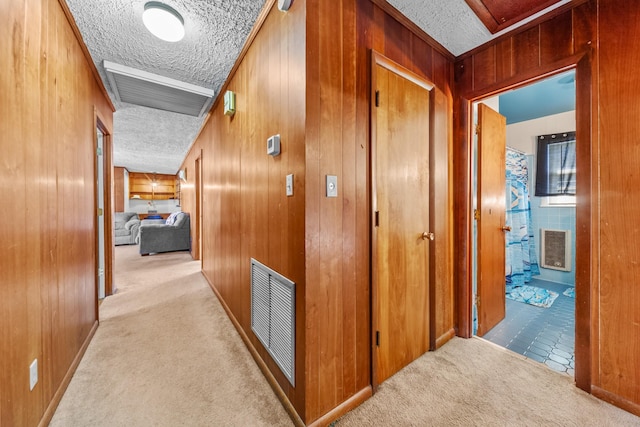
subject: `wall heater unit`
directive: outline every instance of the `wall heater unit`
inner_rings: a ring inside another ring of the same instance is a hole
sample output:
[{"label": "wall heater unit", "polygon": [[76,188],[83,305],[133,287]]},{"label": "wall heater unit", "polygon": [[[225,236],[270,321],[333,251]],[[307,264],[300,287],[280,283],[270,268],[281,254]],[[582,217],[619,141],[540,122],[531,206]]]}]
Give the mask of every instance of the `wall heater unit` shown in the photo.
[{"label": "wall heater unit", "polygon": [[567,271],[571,271],[571,238],[569,230],[563,230],[541,229],[541,267],[546,268]]},{"label": "wall heater unit", "polygon": [[295,283],[254,259],[251,259],[251,326],[253,331],[293,386],[295,386]]}]

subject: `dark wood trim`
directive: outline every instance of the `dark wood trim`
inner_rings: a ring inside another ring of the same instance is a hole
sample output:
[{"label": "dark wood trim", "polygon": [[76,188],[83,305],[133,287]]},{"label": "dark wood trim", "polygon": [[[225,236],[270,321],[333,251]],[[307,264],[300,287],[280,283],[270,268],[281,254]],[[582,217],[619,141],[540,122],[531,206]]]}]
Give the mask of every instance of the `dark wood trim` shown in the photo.
[{"label": "dark wood trim", "polygon": [[[423,88],[428,91],[431,91],[435,86],[433,83],[404,67],[375,51],[372,51],[372,71],[375,65],[379,65]],[[372,88],[376,86],[373,84]]]},{"label": "dark wood trim", "polygon": [[595,386],[591,386],[591,393],[596,397],[612,404],[622,409],[638,416],[640,416],[640,405],[619,396],[594,385]]},{"label": "dark wood trim", "polygon": [[344,415],[364,402],[372,396],[373,390],[371,386],[368,386],[357,392],[339,405],[316,420],[310,423],[308,427],[320,427],[329,425],[343,415]]},{"label": "dark wood trim", "polygon": [[466,93],[464,97],[472,102],[474,102],[482,98],[490,97],[506,91],[527,85],[567,70],[574,68],[578,62],[587,52],[582,52],[549,64],[533,69],[533,70],[517,74],[512,77],[483,88]]},{"label": "dark wood trim", "polygon": [[202,192],[202,150],[200,150],[200,155],[194,160],[195,184],[194,192],[195,200],[195,214],[191,224],[195,227],[194,233],[195,237],[192,246],[192,255],[194,260],[202,260],[202,256],[201,252],[202,248],[201,241],[201,212],[202,208],[201,204]]},{"label": "dark wood trim", "polygon": [[[591,210],[595,188],[592,179],[592,132],[592,88],[590,55],[584,52],[529,73],[524,73],[472,94],[461,102],[468,104],[466,118],[468,154],[472,146],[471,121],[471,103],[507,90],[526,85],[572,68],[576,68],[576,126],[580,142],[578,152],[578,186],[580,193],[579,200],[587,200],[589,203],[578,203],[576,213],[576,247],[583,248],[576,252],[576,332],[575,350],[576,366],[575,372],[576,385],[585,391],[589,391],[591,384],[591,296],[593,284],[592,276],[591,230],[598,225],[592,223]],[[467,280],[460,279],[459,290],[464,291],[459,293],[459,336],[470,337],[472,333],[472,277],[467,272]],[[470,154],[467,163],[468,179],[473,179],[472,160]],[[465,255],[470,265],[472,261],[471,247],[467,247]],[[473,218],[469,213],[466,227],[471,231]],[[468,211],[471,205],[469,200]],[[468,302],[471,306],[466,307]]]},{"label": "dark wood trim", "polygon": [[238,333],[261,371],[293,422],[297,426],[305,426],[305,424],[298,414],[295,408],[282,389],[265,362],[260,355],[229,307],[222,296],[204,271],[202,271],[203,278],[204,277]]},{"label": "dark wood trim", "polygon": [[591,0],[573,0],[572,2],[562,5],[546,14],[539,17],[499,36],[490,40],[483,44],[456,57],[455,60],[456,62],[474,55],[486,49],[490,46],[497,45],[501,42],[506,40],[520,33],[524,32],[568,11],[575,8],[584,3],[585,3]]},{"label": "dark wood trim", "polygon": [[450,329],[446,333],[435,339],[435,346],[434,350],[440,348],[449,341],[456,335],[456,332],[454,328]]},{"label": "dark wood trim", "polygon": [[[106,122],[97,108],[94,108],[94,129],[100,129],[103,134],[103,189],[104,205],[103,209],[104,223],[104,233],[105,275],[105,296],[111,295],[116,291],[113,287],[114,242],[113,197],[114,184],[113,173],[113,151],[112,130],[107,127]],[[96,318],[99,319],[97,305],[96,307]],[[94,141],[94,153],[98,142]],[[96,220],[96,234],[97,232],[97,218]],[[98,252],[96,252],[96,259],[97,261]],[[97,179],[97,169],[95,175]]]},{"label": "dark wood trim", "polygon": [[53,396],[38,425],[38,427],[47,427],[52,419],[59,404],[66,391],[68,386],[88,347],[99,325],[96,319],[88,335],[66,373],[60,385]]},{"label": "dark wood trim", "polygon": [[433,88],[429,94],[429,110],[430,120],[429,129],[430,133],[429,138],[429,143],[430,147],[429,154],[429,231],[436,233],[436,240],[429,243],[429,257],[428,264],[429,268],[428,291],[429,298],[428,302],[429,314],[429,350],[433,352],[436,348],[436,336],[437,332],[436,313],[436,282],[437,278],[436,273],[436,245],[440,245],[440,241],[446,241],[437,233],[436,222],[436,178],[435,173],[437,166],[436,164],[437,160],[435,154],[437,137],[437,133],[435,119],[438,112],[437,104],[440,94],[436,93],[437,89]]},{"label": "dark wood trim", "polygon": [[494,17],[482,0],[464,0],[468,5],[480,19],[488,30],[493,34],[514,25],[547,8],[552,6],[561,0],[549,0],[531,9],[525,13],[513,18],[500,23]]},{"label": "dark wood trim", "polygon": [[377,391],[379,384],[376,367],[378,364],[377,360],[376,341],[377,326],[379,321],[376,307],[378,307],[377,277],[375,273],[377,270],[376,258],[374,255],[377,244],[376,233],[372,232],[375,225],[375,207],[377,206],[376,185],[376,176],[377,134],[377,115],[374,113],[377,82],[375,68],[379,60],[388,61],[380,54],[371,49],[369,73],[370,77],[369,119],[369,136],[370,154],[369,175],[370,213],[370,227],[368,231],[370,235],[370,260],[371,270],[370,277],[371,291],[370,289],[371,301],[370,315],[371,321],[370,339],[371,357],[371,382],[373,394]]},{"label": "dark wood trim", "polygon": [[[597,281],[593,274],[592,268],[593,252],[600,244],[593,239],[598,237],[597,229],[598,225],[592,215],[592,208],[597,201],[595,196],[599,190],[597,182],[598,172],[592,159],[600,157],[597,151],[597,136],[592,134],[592,123],[597,121],[597,116],[592,117],[592,108],[594,95],[591,68],[591,55],[586,55],[576,63],[576,134],[578,143],[576,147],[577,185],[576,225],[576,247],[581,249],[575,251],[576,263],[575,292],[575,334],[574,353],[576,386],[589,393],[591,386],[592,341],[591,334],[597,323],[592,319],[592,298],[594,285]],[[599,311],[595,309],[593,313],[597,316]]]},{"label": "dark wood trim", "polygon": [[454,55],[438,42],[418,26],[385,0],[371,0],[371,1],[390,16],[392,17],[412,33],[432,47],[435,50],[441,54],[447,59],[453,62],[456,59]]},{"label": "dark wood trim", "polygon": [[97,69],[79,30],[75,22],[75,20],[65,0],[58,0],[61,7],[74,34],[83,53],[93,76],[100,90],[104,96],[105,101],[114,113],[116,111]]},{"label": "dark wood trim", "polygon": [[458,131],[456,136],[459,143],[458,147],[454,151],[458,161],[454,161],[454,176],[458,177],[456,196],[454,201],[456,214],[457,233],[454,238],[456,250],[455,251],[456,273],[455,282],[457,286],[456,311],[457,319],[456,324],[458,328],[457,333],[460,337],[469,338],[473,336],[472,314],[473,300],[471,268],[472,261],[471,244],[473,238],[472,231],[471,198],[472,178],[473,174],[472,161],[472,115],[471,100],[457,97],[454,107],[458,114],[454,113],[455,127]]}]

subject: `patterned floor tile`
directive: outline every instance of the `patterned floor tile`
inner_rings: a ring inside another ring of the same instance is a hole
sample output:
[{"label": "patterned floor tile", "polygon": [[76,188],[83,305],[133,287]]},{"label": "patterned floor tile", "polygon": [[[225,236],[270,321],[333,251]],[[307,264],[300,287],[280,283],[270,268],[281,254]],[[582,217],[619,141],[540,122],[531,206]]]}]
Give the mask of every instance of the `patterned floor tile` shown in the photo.
[{"label": "patterned floor tile", "polygon": [[550,367],[559,372],[565,372],[569,375],[574,376],[575,363],[574,358],[575,326],[574,314],[575,300],[562,294],[568,286],[534,279],[530,285],[558,292],[559,296],[550,308],[542,308],[506,299],[506,318],[483,337],[488,340]]}]

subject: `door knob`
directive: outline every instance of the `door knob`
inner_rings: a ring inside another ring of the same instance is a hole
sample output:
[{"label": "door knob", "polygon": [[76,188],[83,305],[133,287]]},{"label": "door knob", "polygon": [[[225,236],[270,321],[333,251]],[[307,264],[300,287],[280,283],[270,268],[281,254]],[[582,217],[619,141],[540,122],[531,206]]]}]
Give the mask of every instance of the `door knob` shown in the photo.
[{"label": "door knob", "polygon": [[434,233],[430,232],[423,232],[422,237],[423,240],[431,240],[431,241],[435,240],[435,236]]},{"label": "door knob", "polygon": [[512,230],[513,229],[509,226],[505,226],[501,227],[501,229],[502,231],[511,232]]}]

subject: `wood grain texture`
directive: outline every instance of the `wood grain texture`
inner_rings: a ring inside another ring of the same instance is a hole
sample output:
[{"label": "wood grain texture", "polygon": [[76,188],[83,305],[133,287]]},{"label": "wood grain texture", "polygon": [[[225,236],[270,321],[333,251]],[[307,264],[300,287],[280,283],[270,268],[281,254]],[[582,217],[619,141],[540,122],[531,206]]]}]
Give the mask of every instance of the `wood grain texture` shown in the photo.
[{"label": "wood grain texture", "polygon": [[[282,392],[301,417],[305,414],[305,210],[305,74],[299,71],[305,69],[305,3],[297,1],[285,15],[278,11],[272,3],[272,9],[266,15],[225,87],[236,92],[237,111],[233,117],[224,116],[221,103],[215,103],[208,119],[181,166],[189,171],[181,187],[183,211],[193,213],[197,212],[196,186],[198,186],[195,171],[201,167],[201,256],[203,272],[258,356],[273,376]],[[296,283],[296,388],[292,387],[251,330],[250,307],[250,258],[257,259]],[[281,155],[273,157],[266,154],[266,139],[275,134],[281,135]],[[291,172],[294,176],[294,196],[285,196],[285,176]],[[197,223],[192,223],[192,237],[197,229]]]},{"label": "wood grain texture", "polygon": [[[535,31],[522,35],[508,34],[458,59],[456,63],[456,135],[469,142],[468,102],[549,73],[576,66],[576,116],[578,141],[578,195],[576,231],[577,246],[582,248],[576,255],[576,385],[637,414],[640,401],[638,330],[639,297],[636,287],[629,286],[636,278],[634,229],[626,227],[638,213],[638,205],[631,202],[638,188],[636,144],[633,135],[639,133],[637,99],[640,88],[637,73],[629,72],[640,65],[638,50],[638,11],[622,0],[604,1],[594,0],[578,4],[547,23],[543,21],[532,24],[539,27],[539,48],[535,47]],[[468,70],[469,60],[481,51],[511,40],[516,44],[540,51],[540,63],[528,60],[508,49],[498,49],[497,62],[518,64],[513,73],[484,88],[474,86],[474,81],[482,81],[481,77]],[[468,147],[462,142],[456,155],[468,164],[455,175],[458,185],[466,186],[469,178]],[[470,316],[466,310],[460,309],[460,331],[468,331]],[[457,288],[463,292],[469,285],[468,273],[458,276]],[[468,266],[469,251],[460,251],[458,264]],[[456,199],[460,206],[468,206],[463,195]],[[456,243],[464,242],[461,232]],[[571,32],[566,30],[571,21]]]},{"label": "wood grain texture", "polygon": [[477,289],[478,335],[482,336],[504,319],[506,313],[505,290],[505,236],[501,229],[505,224],[505,183],[506,118],[481,102],[478,106],[478,120],[479,128],[477,140],[478,150],[477,194],[479,217],[477,221]]},{"label": "wood grain texture", "polygon": [[616,32],[602,30],[598,37],[599,89],[599,159],[600,164],[599,215],[599,284],[596,297],[598,314],[598,335],[593,343],[598,350],[594,352],[599,368],[592,379],[593,383],[604,390],[636,405],[640,403],[640,287],[634,286],[640,274],[637,258],[640,251],[638,236],[640,230],[634,226],[636,216],[640,213],[640,205],[634,201],[640,196],[640,177],[637,166],[640,161],[640,147],[637,137],[640,127],[637,117],[640,113],[638,98],[640,91],[640,76],[632,71],[640,66],[640,9],[629,8],[624,1],[600,1],[599,6],[599,28],[610,28],[615,26]]},{"label": "wood grain texture", "polygon": [[530,0],[508,1],[480,0],[464,0],[478,16],[490,32],[494,34],[517,23],[558,2],[560,0]]},{"label": "wood grain texture", "polygon": [[131,198],[138,196],[144,200],[164,200],[173,199],[176,194],[176,176],[168,174],[158,174],[150,172],[129,172],[129,193]]},{"label": "wood grain texture", "polygon": [[454,258],[454,222],[452,218],[453,206],[453,152],[452,107],[448,96],[437,87],[431,90],[431,137],[430,169],[432,175],[430,191],[432,198],[430,217],[431,221],[430,227],[436,236],[431,253],[432,275],[432,282],[430,302],[431,322],[431,349],[435,350],[445,344],[454,334],[455,325],[454,270],[453,266]]},{"label": "wood grain texture", "polygon": [[114,171],[113,174],[114,178],[113,182],[114,188],[114,212],[124,212],[125,200],[124,176],[125,168],[121,167],[114,167]]},{"label": "wood grain texture", "polygon": [[372,187],[373,209],[379,219],[373,226],[373,257],[372,278],[374,297],[374,327],[377,335],[374,349],[376,362],[374,366],[376,386],[427,351],[430,346],[430,319],[431,269],[435,267],[431,261],[431,241],[422,239],[422,232],[431,232],[430,209],[431,168],[429,159],[432,148],[430,125],[430,97],[429,88],[422,87],[376,62],[373,79],[378,107],[372,106],[372,140]]},{"label": "wood grain texture", "polygon": [[[287,14],[271,10],[225,87],[236,92],[238,109],[233,119],[223,115],[217,103],[181,167],[193,170],[197,156],[202,155],[202,269],[301,418],[309,424],[327,414],[340,414],[340,406],[370,386],[370,235],[369,144],[368,136],[369,80],[368,49],[373,45],[387,46],[409,68],[422,76],[438,76],[444,98],[451,100],[451,61],[389,17],[378,7],[364,0],[343,0],[338,6],[317,1],[295,2]],[[297,283],[296,388],[291,387],[250,330],[248,257],[259,259]],[[183,211],[194,210],[195,186],[190,174],[182,187]],[[283,152],[275,159],[264,154],[266,137],[280,132]],[[324,182],[326,174],[338,175],[339,198],[326,199]],[[294,197],[284,196],[284,176],[294,173]],[[441,327],[450,331],[452,323]]]},{"label": "wood grain texture", "polygon": [[[94,115],[95,127],[100,129],[104,136],[103,141],[103,180],[104,186],[103,193],[104,201],[103,205],[104,227],[104,236],[102,244],[104,245],[104,254],[105,296],[111,296],[115,291],[113,280],[113,268],[115,256],[114,233],[114,184],[115,180],[114,176],[113,159],[113,139],[110,130],[105,123],[110,119],[104,117],[98,109],[94,109]],[[96,300],[96,310],[98,310],[98,300]],[[98,225],[96,220],[95,229],[98,230]],[[96,269],[100,267],[96,264]]]},{"label": "wood grain texture", "polygon": [[[2,189],[10,202],[3,213],[13,220],[0,226],[2,276],[0,288],[0,358],[2,362],[0,374],[0,425],[29,425],[46,424],[66,385],[63,380],[73,368],[73,362],[80,353],[97,321],[96,255],[92,249],[96,246],[95,216],[95,116],[97,111],[110,134],[112,129],[112,110],[84,55],[82,45],[77,39],[60,3],[56,0],[1,2],[0,11],[5,19],[5,37],[0,38],[0,59],[3,71],[0,77],[0,142],[2,149]],[[29,391],[29,364],[38,358],[39,380],[33,391]]]}]

